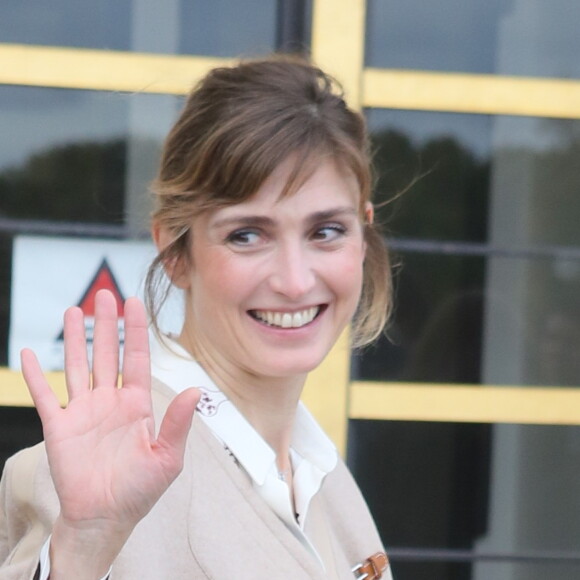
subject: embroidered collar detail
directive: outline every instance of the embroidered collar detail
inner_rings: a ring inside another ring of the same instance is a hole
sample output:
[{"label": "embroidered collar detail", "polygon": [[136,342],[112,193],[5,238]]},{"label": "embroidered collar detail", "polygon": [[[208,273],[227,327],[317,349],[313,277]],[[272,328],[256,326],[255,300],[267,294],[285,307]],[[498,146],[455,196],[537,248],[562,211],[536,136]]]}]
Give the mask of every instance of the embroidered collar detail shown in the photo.
[{"label": "embroidered collar detail", "polygon": [[214,416],[218,411],[220,405],[227,400],[224,394],[220,391],[209,391],[207,388],[199,387],[199,391],[202,393],[197,407],[197,412],[201,413],[203,416],[210,417]]},{"label": "embroidered collar detail", "polygon": [[[175,341],[166,337],[167,345],[161,343],[152,336],[151,344],[152,375],[178,393],[192,386],[198,387],[203,394],[198,406],[199,417],[223,443],[258,485],[263,485],[268,474],[275,462],[275,454],[272,449],[218,387],[200,365]],[[337,450],[301,402],[297,410],[292,442],[292,449],[323,472],[330,473],[337,464]]]}]

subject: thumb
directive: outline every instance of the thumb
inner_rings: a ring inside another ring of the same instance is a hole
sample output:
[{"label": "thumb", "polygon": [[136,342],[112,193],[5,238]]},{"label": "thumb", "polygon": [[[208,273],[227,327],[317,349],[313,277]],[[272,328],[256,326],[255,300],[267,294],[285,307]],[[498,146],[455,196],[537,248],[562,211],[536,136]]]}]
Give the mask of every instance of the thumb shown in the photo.
[{"label": "thumb", "polygon": [[157,440],[158,444],[166,449],[171,449],[181,457],[183,457],[187,436],[190,429],[194,413],[200,397],[200,393],[198,389],[194,388],[189,388],[176,396],[169,405],[161,424],[159,434]]}]

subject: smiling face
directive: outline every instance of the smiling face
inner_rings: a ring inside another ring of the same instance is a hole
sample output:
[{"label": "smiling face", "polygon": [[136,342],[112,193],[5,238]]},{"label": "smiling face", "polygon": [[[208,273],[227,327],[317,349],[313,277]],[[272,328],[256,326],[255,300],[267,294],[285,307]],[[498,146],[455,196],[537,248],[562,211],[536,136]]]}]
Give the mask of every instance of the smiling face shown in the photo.
[{"label": "smiling face", "polygon": [[307,373],[320,364],[354,314],[360,296],[365,248],[360,210],[360,194],[354,177],[339,170],[333,162],[327,160],[291,195],[280,197],[292,168],[290,162],[282,163],[250,199],[238,204],[206,212],[194,219],[191,228],[189,268],[175,281],[187,291],[186,314],[181,343],[202,360],[212,360],[227,369],[239,369],[250,374],[267,377],[289,377]]}]

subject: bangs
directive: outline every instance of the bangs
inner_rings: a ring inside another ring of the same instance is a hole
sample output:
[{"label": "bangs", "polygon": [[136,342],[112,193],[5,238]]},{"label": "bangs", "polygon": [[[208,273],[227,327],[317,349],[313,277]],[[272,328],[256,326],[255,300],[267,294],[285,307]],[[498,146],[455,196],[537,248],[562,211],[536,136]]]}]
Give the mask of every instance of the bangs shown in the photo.
[{"label": "bangs", "polygon": [[259,157],[260,151],[254,151],[231,163],[232,171],[214,175],[217,182],[195,194],[196,213],[231,206],[246,201],[252,197],[279,166],[291,159],[291,168],[280,195],[280,199],[293,195],[302,187],[321,165],[329,161],[333,162],[340,172],[350,172],[355,178],[359,186],[362,209],[369,199],[371,178],[368,166],[358,151],[353,148],[346,148],[330,143],[326,139],[310,135],[308,139],[302,139],[301,146],[294,149],[286,149],[276,152],[269,148],[263,157]]}]

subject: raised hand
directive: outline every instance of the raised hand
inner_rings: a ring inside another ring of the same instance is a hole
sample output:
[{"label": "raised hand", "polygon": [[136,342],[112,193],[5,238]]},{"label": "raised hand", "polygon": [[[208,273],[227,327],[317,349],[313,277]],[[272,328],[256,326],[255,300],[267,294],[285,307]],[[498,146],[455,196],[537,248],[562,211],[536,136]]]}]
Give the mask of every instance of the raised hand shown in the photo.
[{"label": "raised hand", "polygon": [[117,387],[119,368],[119,351],[116,302],[109,292],[101,291],[96,295],[92,382],[86,347],[83,314],[79,308],[70,308],[65,314],[64,329],[65,351],[65,370],[69,402],[63,410],[44,377],[34,353],[28,349],[22,352],[22,366],[25,379],[41,419],[51,473],[60,502],[61,512],[54,529],[51,551],[74,552],[82,560],[85,542],[93,549],[92,558],[101,548],[104,559],[113,559],[139,520],[144,517],[181,471],[186,438],[199,395],[195,389],[188,390],[175,397],[168,409],[156,438],[150,392],[150,366],[146,315],[139,299],[131,298],[125,304],[125,340],[121,388]]}]

